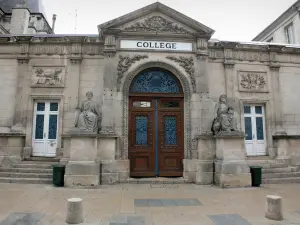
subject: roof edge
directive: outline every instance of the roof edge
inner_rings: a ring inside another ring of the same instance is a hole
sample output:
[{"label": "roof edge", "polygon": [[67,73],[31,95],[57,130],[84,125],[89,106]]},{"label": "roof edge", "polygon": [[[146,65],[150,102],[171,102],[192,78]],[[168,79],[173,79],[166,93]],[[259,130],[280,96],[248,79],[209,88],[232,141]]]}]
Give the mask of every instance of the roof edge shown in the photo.
[{"label": "roof edge", "polygon": [[171,8],[170,7],[159,2],[156,2],[141,8],[133,11],[122,16],[116,18],[104,23],[98,25],[98,29],[99,33],[100,33],[102,29],[109,28],[113,26],[116,26],[120,24],[123,24],[129,21],[137,19],[143,16],[151,13],[155,11],[156,10],[165,13],[169,16],[174,18],[186,25],[188,25],[187,22],[190,21],[189,25],[196,30],[201,29],[211,36],[215,33],[215,30],[179,12]]},{"label": "roof edge", "polygon": [[279,24],[287,17],[296,11],[297,11],[297,8],[300,7],[300,0],[297,0],[296,2],[285,11],[276,19],[262,31],[255,37],[251,40],[254,41],[261,41],[262,37],[266,36],[267,34]]}]

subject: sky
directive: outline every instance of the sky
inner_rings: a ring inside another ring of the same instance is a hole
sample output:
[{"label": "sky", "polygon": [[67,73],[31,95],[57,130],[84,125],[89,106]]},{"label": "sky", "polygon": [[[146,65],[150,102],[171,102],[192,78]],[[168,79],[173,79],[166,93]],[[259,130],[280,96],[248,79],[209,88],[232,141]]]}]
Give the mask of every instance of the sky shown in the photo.
[{"label": "sky", "polygon": [[[291,6],[297,0],[160,0],[160,2],[213,29],[216,31],[212,38],[221,40],[236,41],[250,41],[259,33]],[[55,29],[55,34],[98,34],[97,25],[101,24],[110,20],[131,12],[155,2],[155,0],[42,0],[44,5],[49,24],[52,24],[52,15],[57,13],[57,19]]]}]

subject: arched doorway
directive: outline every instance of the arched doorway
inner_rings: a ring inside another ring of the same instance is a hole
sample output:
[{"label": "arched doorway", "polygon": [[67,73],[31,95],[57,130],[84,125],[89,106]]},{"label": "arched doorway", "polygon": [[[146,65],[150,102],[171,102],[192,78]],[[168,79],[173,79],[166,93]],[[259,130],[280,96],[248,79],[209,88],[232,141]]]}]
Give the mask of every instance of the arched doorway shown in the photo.
[{"label": "arched doorway", "polygon": [[130,162],[130,177],[153,177],[157,176],[168,177],[175,177],[183,175],[183,168],[182,161],[184,157],[184,96],[180,82],[171,72],[160,68],[152,68],[140,72],[133,80],[130,87],[129,100],[129,127],[128,125],[129,135],[128,150]]}]

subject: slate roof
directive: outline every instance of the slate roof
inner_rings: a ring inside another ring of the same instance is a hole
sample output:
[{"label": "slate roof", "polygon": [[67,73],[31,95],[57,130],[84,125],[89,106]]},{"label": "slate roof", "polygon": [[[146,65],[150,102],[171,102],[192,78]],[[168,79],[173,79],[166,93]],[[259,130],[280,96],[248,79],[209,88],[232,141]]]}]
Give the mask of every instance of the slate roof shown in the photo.
[{"label": "slate roof", "polygon": [[[27,0],[27,7],[30,11],[32,13],[43,13],[44,16],[46,16],[45,13],[44,6],[43,8],[42,0]],[[0,8],[6,13],[10,13],[12,12],[12,8],[16,7],[17,4],[19,4],[20,0],[0,0]]]}]

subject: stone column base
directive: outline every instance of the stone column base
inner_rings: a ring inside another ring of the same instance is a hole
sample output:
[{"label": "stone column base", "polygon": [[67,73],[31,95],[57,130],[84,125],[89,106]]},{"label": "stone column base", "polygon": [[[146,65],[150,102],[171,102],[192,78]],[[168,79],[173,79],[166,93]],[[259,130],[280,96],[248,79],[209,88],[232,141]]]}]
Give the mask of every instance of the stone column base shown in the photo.
[{"label": "stone column base", "polygon": [[215,169],[214,178],[215,184],[223,188],[230,187],[247,187],[251,186],[252,182],[251,181],[251,175],[249,167],[246,161],[217,161],[215,165]]},{"label": "stone column base", "polygon": [[211,160],[199,160],[196,165],[196,178],[195,183],[198,184],[204,185],[208,185],[213,183],[213,161]]},{"label": "stone column base", "polygon": [[79,186],[87,187],[91,187],[98,186],[99,184],[99,180],[100,170],[99,163],[95,162],[85,162],[73,161],[69,161],[66,167],[66,171],[64,179],[65,185],[67,187],[81,187]]}]

